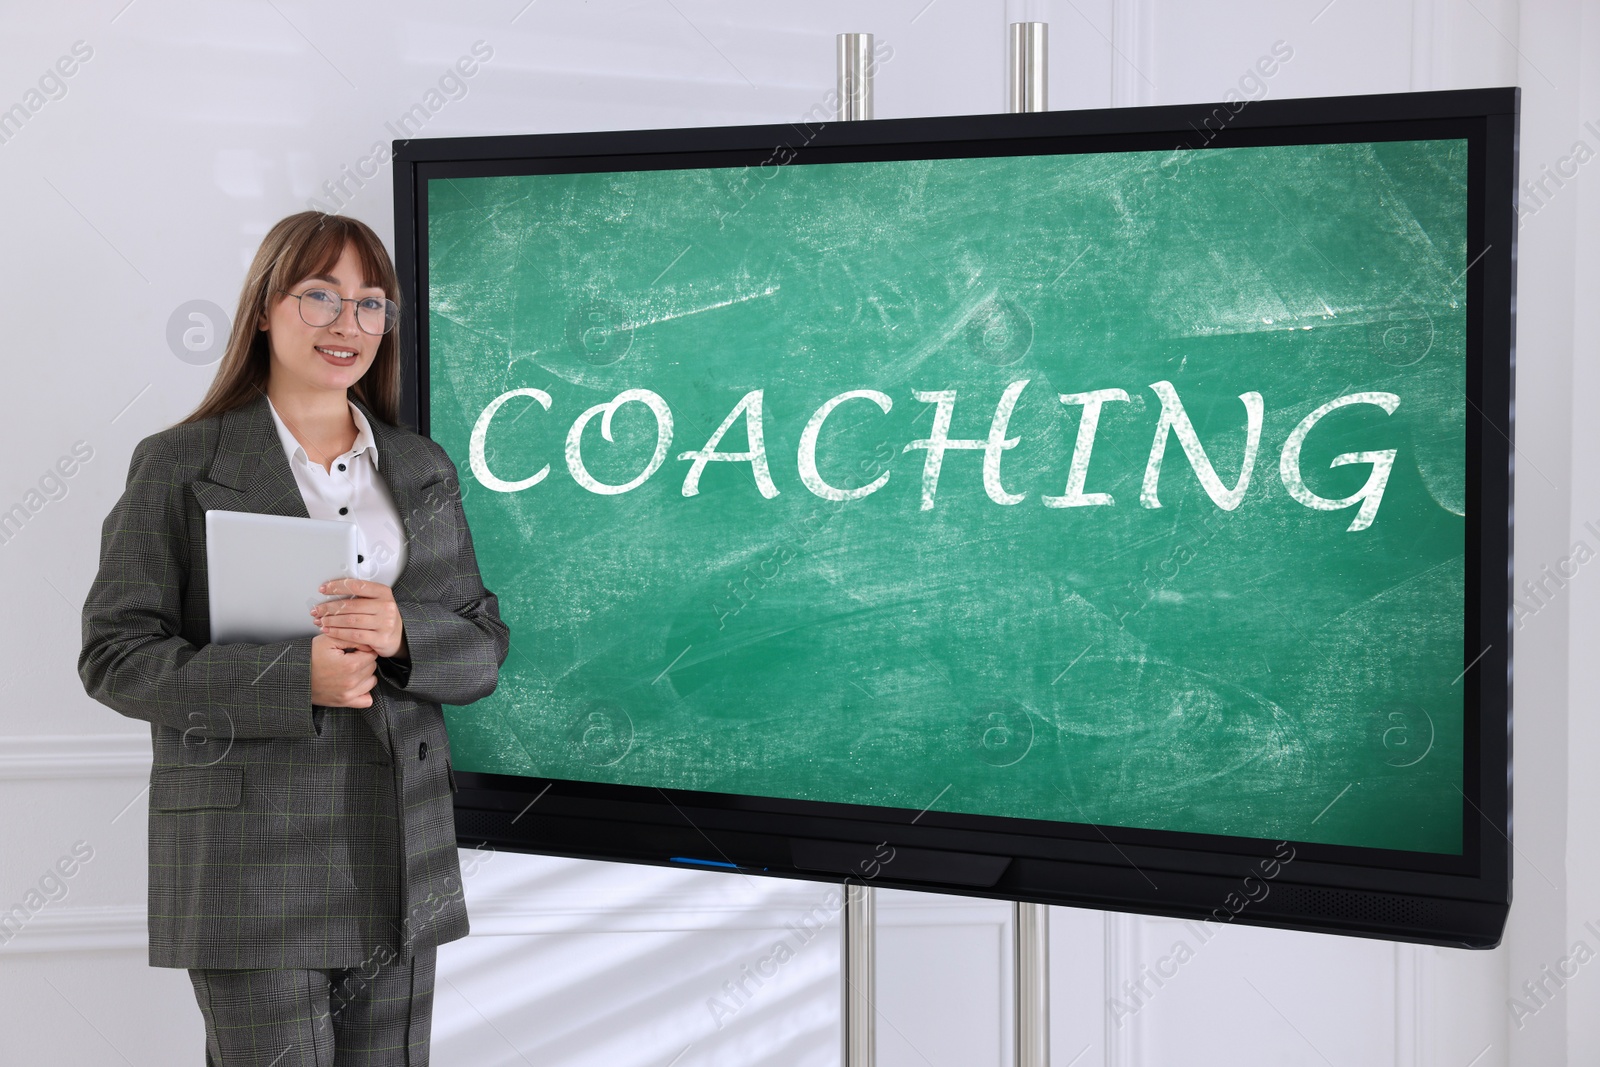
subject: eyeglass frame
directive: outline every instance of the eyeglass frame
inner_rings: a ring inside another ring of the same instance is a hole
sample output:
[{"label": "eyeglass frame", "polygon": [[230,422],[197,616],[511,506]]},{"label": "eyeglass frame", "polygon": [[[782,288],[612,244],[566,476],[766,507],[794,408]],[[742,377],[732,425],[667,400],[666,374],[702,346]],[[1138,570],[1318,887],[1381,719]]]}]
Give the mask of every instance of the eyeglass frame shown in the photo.
[{"label": "eyeglass frame", "polygon": [[[399,308],[396,302],[386,297],[382,298],[384,304],[386,328],[374,334],[361,325],[359,314],[361,301],[378,298],[369,297],[353,298],[346,298],[331,289],[321,286],[315,286],[299,294],[284,290],[277,290],[282,295],[294,298],[299,302],[299,313],[303,323],[314,328],[325,328],[338,322],[342,316],[344,304],[349,303],[356,305],[355,319],[358,330],[370,336],[384,336],[392,331],[398,323]],[[314,291],[328,293],[339,301],[335,315],[326,323],[318,325],[309,321],[304,314],[303,298]],[[393,316],[389,314],[389,308],[393,308]]]}]

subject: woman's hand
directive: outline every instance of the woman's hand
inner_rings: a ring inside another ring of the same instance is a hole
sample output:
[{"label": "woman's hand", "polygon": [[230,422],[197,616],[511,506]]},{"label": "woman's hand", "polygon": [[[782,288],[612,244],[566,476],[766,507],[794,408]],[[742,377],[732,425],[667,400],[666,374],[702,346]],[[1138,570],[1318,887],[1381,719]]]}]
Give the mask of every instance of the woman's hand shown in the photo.
[{"label": "woman's hand", "polygon": [[376,657],[370,649],[345,649],[344,642],[325,635],[319,635],[312,638],[311,655],[311,703],[327,707],[368,707],[372,705],[370,691],[378,684],[375,673]]},{"label": "woman's hand", "polygon": [[318,591],[332,595],[354,594],[352,599],[326,601],[311,608],[311,614],[325,634],[343,647],[352,646],[380,657],[404,659],[408,657],[402,620],[390,586],[377,582],[353,578],[338,578],[323,583]]}]

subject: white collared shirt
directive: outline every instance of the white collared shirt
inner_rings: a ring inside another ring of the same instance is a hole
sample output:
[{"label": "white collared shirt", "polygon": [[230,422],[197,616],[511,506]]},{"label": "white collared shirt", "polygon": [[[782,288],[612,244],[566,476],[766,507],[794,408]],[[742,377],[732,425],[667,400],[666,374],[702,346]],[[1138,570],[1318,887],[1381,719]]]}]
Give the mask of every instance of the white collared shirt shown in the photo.
[{"label": "white collared shirt", "polygon": [[357,526],[358,558],[356,577],[392,586],[403,571],[407,555],[403,525],[391,492],[378,472],[379,454],[367,418],[352,402],[349,407],[358,432],[353,448],[334,460],[330,470],[309,457],[268,398],[268,404],[281,442],[310,518],[350,521]]}]

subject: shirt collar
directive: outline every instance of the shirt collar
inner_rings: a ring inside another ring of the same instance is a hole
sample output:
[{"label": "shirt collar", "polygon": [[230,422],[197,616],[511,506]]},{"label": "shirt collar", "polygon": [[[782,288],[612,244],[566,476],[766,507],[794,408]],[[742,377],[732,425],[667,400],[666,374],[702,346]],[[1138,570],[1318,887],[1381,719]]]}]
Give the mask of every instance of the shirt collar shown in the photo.
[{"label": "shirt collar", "polygon": [[[374,469],[379,467],[379,453],[368,420],[358,407],[347,399],[358,433],[350,453],[357,456],[369,449]],[[309,458],[303,447],[288,428],[268,396],[268,405],[280,440],[287,456],[292,460],[298,459],[309,464]]]}]

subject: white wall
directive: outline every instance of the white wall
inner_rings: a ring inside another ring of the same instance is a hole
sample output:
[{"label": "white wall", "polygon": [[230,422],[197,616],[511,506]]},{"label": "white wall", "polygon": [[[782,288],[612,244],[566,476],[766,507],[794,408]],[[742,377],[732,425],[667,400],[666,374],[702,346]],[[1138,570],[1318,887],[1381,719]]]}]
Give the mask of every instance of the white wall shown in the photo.
[{"label": "white wall", "polygon": [[[86,698],[75,674],[80,608],[95,571],[101,520],[121,490],[132,444],[190,411],[215,371],[180,342],[192,301],[232,309],[245,264],[266,229],[357,163],[477,40],[494,55],[422,131],[429,136],[787,121],[806,113],[832,86],[834,33],[869,30],[895,47],[876,84],[879,117],[998,111],[1003,104],[1003,24],[1022,16],[1051,22],[1052,106],[1093,107],[1220,98],[1277,39],[1295,53],[1268,85],[1271,97],[1521,84],[1523,174],[1559,160],[1600,121],[1600,2],[1544,0],[826,0],[791,4],[653,0],[340,3],[113,0],[47,5],[0,0],[0,108],[20,100],[76,41],[93,54],[0,150],[0,332],[7,353],[0,402],[0,511],[24,500],[46,469],[81,440],[94,455],[0,552],[0,777],[0,911],[22,900],[56,859],[86,841],[94,855],[0,956],[0,1062],[160,1064],[198,1060],[201,1026],[185,974],[144,965],[146,728]],[[1238,1063],[1479,1067],[1600,1063],[1600,967],[1587,967],[1518,1027],[1506,999],[1582,941],[1600,949],[1600,850],[1590,829],[1600,808],[1599,666],[1600,586],[1587,569],[1517,634],[1516,903],[1503,947],[1471,953],[1239,928],[1204,944],[1182,924],[1054,908],[1053,1062],[1058,1066]],[[441,951],[434,1059],[438,1064],[830,1064],[838,1060],[837,932],[821,933],[720,1028],[707,1002],[826,897],[820,884],[505,855],[464,858],[474,935]],[[1587,409],[1600,389],[1593,339],[1579,326],[1600,284],[1594,168],[1586,168],[1520,228],[1517,567],[1519,579],[1561,559],[1600,517],[1600,426]],[[884,1066],[1001,1064],[1009,1054],[1009,909],[988,901],[880,893],[879,1048]],[[1132,1014],[1114,1007],[1121,988],[1187,937],[1196,955]],[[391,201],[386,168],[346,208],[390,237]]]}]

